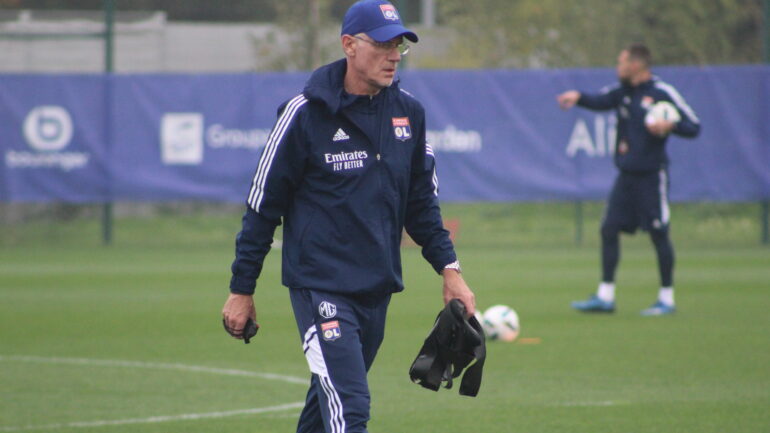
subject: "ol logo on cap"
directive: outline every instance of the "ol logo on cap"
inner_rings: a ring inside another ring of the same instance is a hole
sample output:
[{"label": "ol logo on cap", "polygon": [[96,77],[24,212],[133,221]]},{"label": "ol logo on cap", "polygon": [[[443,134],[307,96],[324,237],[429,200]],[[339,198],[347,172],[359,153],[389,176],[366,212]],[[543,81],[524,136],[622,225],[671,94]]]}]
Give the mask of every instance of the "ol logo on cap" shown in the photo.
[{"label": "ol logo on cap", "polygon": [[402,36],[412,42],[419,42],[416,34],[403,26],[398,12],[394,5],[385,0],[360,0],[353,4],[348,10],[344,16],[340,35],[356,35],[360,33],[364,33],[377,42],[387,42],[397,37]]},{"label": "ol logo on cap", "polygon": [[399,17],[397,11],[393,5],[389,4],[383,4],[379,6],[386,20],[398,21]]}]

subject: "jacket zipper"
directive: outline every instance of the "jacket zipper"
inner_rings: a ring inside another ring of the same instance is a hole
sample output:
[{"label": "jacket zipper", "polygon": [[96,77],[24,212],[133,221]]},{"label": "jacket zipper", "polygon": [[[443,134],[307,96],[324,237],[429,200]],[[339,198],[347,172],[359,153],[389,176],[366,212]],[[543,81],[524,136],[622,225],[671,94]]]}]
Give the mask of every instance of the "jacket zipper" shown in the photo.
[{"label": "jacket zipper", "polygon": [[388,197],[385,188],[385,172],[384,163],[382,160],[382,143],[386,141],[383,136],[383,122],[387,121],[382,116],[384,107],[387,102],[387,94],[382,94],[383,100],[376,109],[377,128],[378,128],[376,137],[378,138],[377,148],[376,163],[378,166],[380,187],[380,191],[383,201],[381,208],[381,228],[383,239],[386,244],[386,259],[387,265],[386,269],[392,269],[393,266],[391,254],[393,247],[391,238],[386,226],[388,223],[388,216],[384,214],[387,210]]}]

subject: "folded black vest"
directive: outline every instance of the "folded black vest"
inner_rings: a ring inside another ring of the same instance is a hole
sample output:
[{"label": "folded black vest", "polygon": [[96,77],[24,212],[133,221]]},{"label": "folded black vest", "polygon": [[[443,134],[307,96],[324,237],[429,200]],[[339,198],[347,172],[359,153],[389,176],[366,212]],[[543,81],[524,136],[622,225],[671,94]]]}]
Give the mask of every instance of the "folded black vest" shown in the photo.
[{"label": "folded black vest", "polygon": [[[463,370],[468,367],[461,381],[459,394],[469,396],[476,396],[480,387],[484,362],[486,357],[485,339],[482,327],[475,317],[465,318],[466,309],[458,299],[452,299],[438,315],[433,328],[424,343],[409,372],[412,381],[434,391],[438,391],[442,382],[446,382],[445,388],[450,389],[452,385],[453,379],[461,375]],[[470,365],[475,360],[474,364]]]}]

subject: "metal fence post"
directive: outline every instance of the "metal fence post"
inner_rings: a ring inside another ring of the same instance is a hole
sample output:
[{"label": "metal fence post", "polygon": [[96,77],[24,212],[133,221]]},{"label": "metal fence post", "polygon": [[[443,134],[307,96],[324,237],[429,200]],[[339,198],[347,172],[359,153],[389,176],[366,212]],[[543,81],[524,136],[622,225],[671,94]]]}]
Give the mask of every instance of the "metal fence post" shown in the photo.
[{"label": "metal fence post", "polygon": [[[762,44],[765,63],[770,63],[770,0],[764,0],[762,3],[762,8],[764,12],[763,16],[764,16],[762,28]],[[768,230],[768,220],[770,217],[770,201],[766,199],[762,201],[762,218],[759,222],[762,229],[762,244],[765,245],[770,244],[770,230]]]},{"label": "metal fence post", "polygon": [[[112,99],[110,89],[111,85],[111,75],[114,69],[114,60],[113,56],[114,46],[114,0],[104,0],[103,4],[104,10],[104,54],[105,92],[105,108],[104,112],[105,138],[108,154],[110,150],[112,133],[111,129],[112,125],[109,116],[111,116],[111,111],[110,107]],[[108,170],[107,168],[108,184],[107,188],[108,194],[107,201],[103,204],[102,213],[102,241],[104,245],[109,245],[112,243],[113,221],[113,210],[111,181],[110,162],[108,156]]]},{"label": "metal fence post", "polygon": [[762,231],[761,240],[762,244],[766,245],[770,244],[770,222],[769,224],[770,216],[770,201],[764,199],[761,203],[762,212],[761,210],[761,233]]}]

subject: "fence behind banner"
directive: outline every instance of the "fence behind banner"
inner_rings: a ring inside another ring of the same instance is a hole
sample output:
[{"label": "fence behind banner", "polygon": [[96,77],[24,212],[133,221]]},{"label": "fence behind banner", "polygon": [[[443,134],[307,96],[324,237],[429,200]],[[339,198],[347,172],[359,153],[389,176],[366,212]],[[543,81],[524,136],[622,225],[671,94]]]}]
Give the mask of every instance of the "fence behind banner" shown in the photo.
[{"label": "fence behind banner", "polygon": [[[276,118],[276,107],[301,91],[308,73],[275,73],[269,74],[163,75],[50,75],[16,74],[0,75],[0,180],[0,200],[8,202],[61,202],[156,201],[196,199],[242,203],[260,153]],[[563,112],[557,106],[554,95],[571,87],[593,92],[616,80],[611,69],[575,70],[404,71],[400,85],[422,102],[427,111],[428,137],[437,154],[442,201],[508,201],[601,199],[606,195],[616,171],[611,162],[616,120],[613,112],[595,113],[580,109]],[[702,121],[702,134],[692,141],[673,137],[668,142],[673,200],[754,201],[770,199],[770,66],[733,66],[729,67],[659,67],[655,73],[677,88]]]}]

